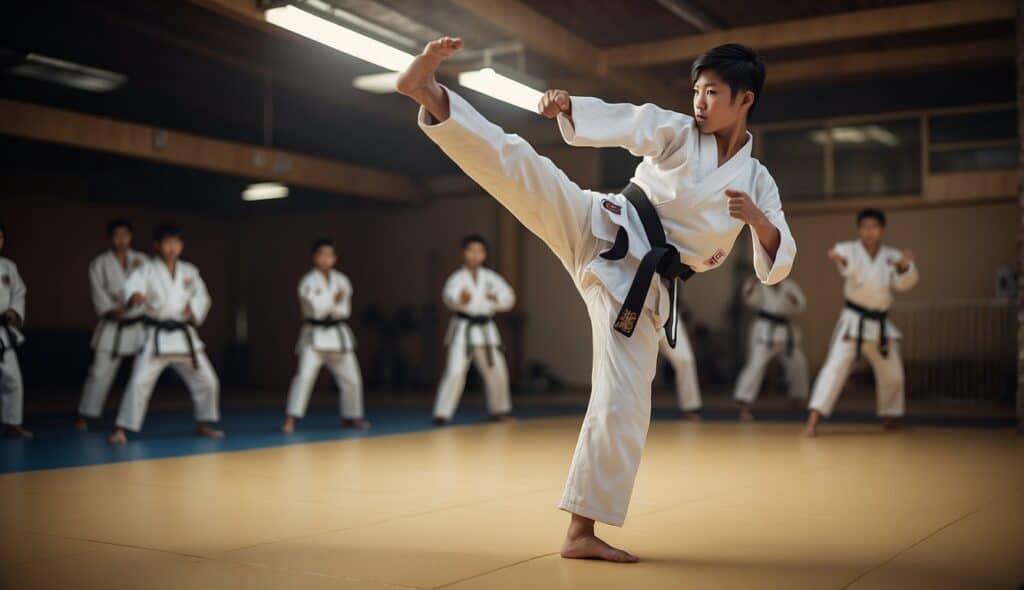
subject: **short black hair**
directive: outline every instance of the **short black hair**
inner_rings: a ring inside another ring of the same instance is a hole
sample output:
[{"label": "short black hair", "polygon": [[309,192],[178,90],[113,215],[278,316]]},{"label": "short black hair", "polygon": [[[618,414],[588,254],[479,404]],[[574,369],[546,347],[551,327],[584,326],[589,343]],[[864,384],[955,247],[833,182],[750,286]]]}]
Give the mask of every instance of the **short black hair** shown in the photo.
[{"label": "short black hair", "polygon": [[461,245],[462,249],[466,248],[473,243],[477,243],[481,245],[485,250],[489,250],[487,241],[482,235],[476,234],[470,234],[465,236],[462,240]]},{"label": "short black hair", "polygon": [[108,236],[112,236],[115,231],[120,228],[126,228],[130,233],[133,229],[131,223],[127,219],[121,218],[117,218],[108,222],[106,229]]},{"label": "short black hair", "polygon": [[330,238],[322,237],[315,240],[312,245],[311,252],[314,255],[320,248],[328,246],[334,249],[336,244]]},{"label": "short black hair", "polygon": [[180,226],[172,223],[164,223],[157,226],[154,236],[157,243],[162,242],[167,239],[172,238],[184,239],[184,233]]},{"label": "short black hair", "polygon": [[865,219],[875,219],[882,227],[886,227],[886,217],[883,211],[875,208],[867,208],[862,210],[858,213],[857,220],[858,224]]},{"label": "short black hair", "polygon": [[754,99],[748,112],[748,116],[752,114],[761,96],[766,76],[766,70],[762,59],[752,48],[739,44],[731,43],[715,47],[701,55],[694,61],[691,67],[691,84],[695,84],[702,71],[711,70],[719,74],[729,86],[734,98],[741,92],[749,90],[754,94]]}]

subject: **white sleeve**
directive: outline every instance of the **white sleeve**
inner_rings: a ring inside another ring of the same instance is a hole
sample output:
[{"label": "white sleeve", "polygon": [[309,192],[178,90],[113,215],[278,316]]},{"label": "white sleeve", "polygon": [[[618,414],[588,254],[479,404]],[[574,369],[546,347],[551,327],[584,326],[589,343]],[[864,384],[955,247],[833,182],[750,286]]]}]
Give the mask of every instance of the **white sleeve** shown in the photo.
[{"label": "white sleeve", "polygon": [[26,297],[27,288],[19,273],[16,265],[12,261],[11,266],[11,302],[10,309],[16,312],[24,325],[25,320]]},{"label": "white sleeve", "polygon": [[561,114],[556,118],[565,143],[573,146],[590,147],[620,147],[626,149],[636,156],[658,159],[673,145],[682,145],[686,138],[686,131],[692,128],[693,120],[691,116],[666,110],[649,103],[642,105],[624,103],[610,104],[596,98],[586,97],[572,97],[572,117]]},{"label": "white sleeve", "polygon": [[147,283],[150,264],[145,264],[130,273],[125,282],[122,288],[122,296],[125,301],[129,301],[134,294],[148,295]]},{"label": "white sleeve", "polygon": [[834,245],[832,249],[846,260],[845,264],[838,262],[838,260],[835,264],[842,277],[849,277],[854,271],[853,252],[854,254],[854,242],[839,242]]},{"label": "white sleeve", "polygon": [[300,282],[298,288],[298,295],[303,312],[311,318],[316,319],[322,318],[331,312],[335,308],[334,294],[326,290],[316,293],[316,286],[312,280],[308,280],[304,277]]},{"label": "white sleeve", "polygon": [[790,301],[792,305],[792,309],[791,313],[796,314],[802,313],[806,307],[806,297],[798,285],[790,279],[785,285],[787,297],[793,297]]},{"label": "white sleeve", "polygon": [[909,290],[915,286],[919,279],[918,269],[915,263],[911,260],[907,270],[901,273],[898,269],[894,268],[894,272],[891,283],[892,289],[897,292],[904,292]]},{"label": "white sleeve", "polygon": [[104,286],[102,267],[100,259],[96,259],[89,267],[89,274],[90,288],[92,300],[97,316],[102,317],[116,307],[117,303],[106,290]]},{"label": "white sleeve", "polygon": [[516,299],[514,291],[505,279],[497,273],[493,273],[495,291],[494,294],[497,300],[494,307],[495,312],[505,312],[510,310],[514,307]]},{"label": "white sleeve", "polygon": [[188,304],[196,324],[202,324],[205,320],[212,304],[210,296],[206,286],[197,269],[195,269],[194,284],[194,289]]},{"label": "white sleeve", "polygon": [[[354,290],[349,279],[344,274],[340,274],[340,288],[344,294],[341,301],[334,305],[334,313],[341,319],[346,319],[350,317],[351,313],[351,303]],[[333,301],[334,293],[331,296]]]},{"label": "white sleeve", "polygon": [[778,189],[773,179],[769,179],[771,184],[763,191],[758,191],[756,202],[757,206],[780,233],[780,243],[774,259],[767,252],[752,227],[750,229],[752,239],[754,268],[758,278],[765,284],[772,285],[780,282],[788,276],[792,268],[796,254],[796,244],[782,210],[780,197]]},{"label": "white sleeve", "polygon": [[451,311],[463,311],[465,306],[460,300],[460,295],[463,289],[460,280],[459,282],[460,273],[456,272],[448,278],[443,289],[442,296],[445,304]]}]

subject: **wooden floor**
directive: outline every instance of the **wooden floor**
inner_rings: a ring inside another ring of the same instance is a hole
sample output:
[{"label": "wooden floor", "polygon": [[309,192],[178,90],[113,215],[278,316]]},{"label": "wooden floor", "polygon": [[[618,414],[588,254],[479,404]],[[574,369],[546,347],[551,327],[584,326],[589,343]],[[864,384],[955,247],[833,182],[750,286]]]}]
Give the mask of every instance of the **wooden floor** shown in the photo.
[{"label": "wooden floor", "polygon": [[1024,581],[1024,441],[1008,429],[920,428],[885,434],[873,425],[827,425],[820,440],[800,440],[794,424],[764,424],[655,422],[625,528],[603,528],[608,539],[640,555],[642,563],[628,565],[562,560],[555,554],[568,517],[556,509],[580,418],[555,418],[258,450],[0,475],[0,588],[328,588],[337,589],[452,588],[456,589],[631,588],[1015,588]]}]

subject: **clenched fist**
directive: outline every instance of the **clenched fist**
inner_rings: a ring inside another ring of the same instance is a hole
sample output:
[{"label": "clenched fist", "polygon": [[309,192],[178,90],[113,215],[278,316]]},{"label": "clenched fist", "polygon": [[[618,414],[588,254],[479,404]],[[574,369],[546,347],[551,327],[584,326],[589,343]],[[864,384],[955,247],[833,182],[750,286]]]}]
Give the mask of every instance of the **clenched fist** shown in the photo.
[{"label": "clenched fist", "polygon": [[572,104],[570,96],[568,92],[564,90],[552,89],[544,92],[538,106],[539,113],[548,118],[555,118],[558,114],[564,113],[570,117],[572,114]]}]

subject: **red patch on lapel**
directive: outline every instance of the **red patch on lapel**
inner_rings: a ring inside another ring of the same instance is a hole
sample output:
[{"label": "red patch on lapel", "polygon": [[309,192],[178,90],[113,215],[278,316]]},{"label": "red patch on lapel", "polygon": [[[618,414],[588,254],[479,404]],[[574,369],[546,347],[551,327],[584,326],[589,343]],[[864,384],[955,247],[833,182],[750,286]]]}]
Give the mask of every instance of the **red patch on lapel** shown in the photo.
[{"label": "red patch on lapel", "polygon": [[617,205],[606,199],[602,199],[602,206],[607,210],[612,213],[617,215],[621,213],[621,206]]},{"label": "red patch on lapel", "polygon": [[724,260],[726,255],[723,249],[719,249],[710,257],[704,261],[705,266],[710,267],[716,266]]}]

